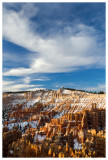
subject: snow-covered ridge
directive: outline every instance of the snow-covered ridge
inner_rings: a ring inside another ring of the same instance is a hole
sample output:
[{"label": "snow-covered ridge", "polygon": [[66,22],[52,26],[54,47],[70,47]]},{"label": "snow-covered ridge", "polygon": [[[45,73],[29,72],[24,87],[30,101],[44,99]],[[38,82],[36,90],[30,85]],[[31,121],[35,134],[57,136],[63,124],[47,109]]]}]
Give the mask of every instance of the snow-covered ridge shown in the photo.
[{"label": "snow-covered ridge", "polygon": [[[101,95],[96,95],[90,94],[90,96],[89,97],[88,93],[83,95],[83,93],[78,91],[72,91],[65,89],[59,89],[57,92],[55,91],[57,94],[66,94],[66,99],[65,97],[61,98],[60,96],[58,99],[58,97],[54,99],[53,95],[53,91],[45,91],[29,92],[25,94],[19,93],[20,94],[11,95],[6,101],[6,106],[8,101],[8,105],[12,106],[10,107],[14,107],[18,104],[22,104],[23,105],[23,109],[25,108],[29,108],[34,107],[34,104],[37,103],[41,103],[47,107],[43,108],[43,111],[47,111],[48,112],[53,110],[59,113],[56,116],[55,114],[55,118],[58,118],[62,116],[66,113],[70,113],[80,111],[84,108],[88,109],[91,108],[93,102],[97,104],[97,108],[105,108],[106,106],[105,96],[103,94],[102,98]],[[72,94],[78,95],[75,97],[70,97],[68,99],[68,94],[74,95]],[[78,97],[79,94],[79,99]],[[4,99],[5,101],[5,98]]]},{"label": "snow-covered ridge", "polygon": [[62,93],[65,94],[71,94],[72,92],[72,91],[65,89],[64,89]]}]

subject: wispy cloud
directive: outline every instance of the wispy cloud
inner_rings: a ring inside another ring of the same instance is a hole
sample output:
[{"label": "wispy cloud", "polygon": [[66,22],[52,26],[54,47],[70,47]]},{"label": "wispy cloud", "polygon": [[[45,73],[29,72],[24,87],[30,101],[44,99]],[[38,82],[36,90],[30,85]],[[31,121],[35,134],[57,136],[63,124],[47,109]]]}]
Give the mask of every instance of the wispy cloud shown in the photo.
[{"label": "wispy cloud", "polygon": [[3,81],[2,84],[4,86],[11,85],[15,83],[14,81]]},{"label": "wispy cloud", "polygon": [[31,82],[31,78],[30,77],[26,77],[21,80],[23,80],[25,84],[29,84]]},{"label": "wispy cloud", "polygon": [[50,79],[45,77],[43,78],[33,78],[33,76],[25,76],[25,77],[21,79],[24,83],[29,84],[30,82],[37,81],[49,81]]},{"label": "wispy cloud", "polygon": [[63,87],[72,88],[78,88],[80,85],[70,82],[64,82],[66,83],[62,82],[61,83],[57,83],[53,84],[54,87],[59,88]]},{"label": "wispy cloud", "polygon": [[53,87],[59,88],[61,86],[55,86]]},{"label": "wispy cloud", "polygon": [[40,78],[36,79],[33,79],[33,81],[49,81],[51,79],[47,78]]},{"label": "wispy cloud", "polygon": [[29,84],[30,82],[30,78],[29,77],[25,77],[27,78],[15,81],[3,81],[2,86],[3,84],[3,92],[10,91],[17,91],[28,90],[39,89],[43,87],[43,85],[39,84],[40,85],[35,85]]},{"label": "wispy cloud", "polygon": [[[80,23],[76,25],[72,26],[65,26],[63,33],[52,34],[44,37],[43,38],[40,34],[33,30],[33,23],[30,19],[37,14],[38,10],[39,9],[30,4],[26,7],[25,3],[20,11],[9,10],[5,8],[3,10],[3,37],[9,41],[25,48],[31,51],[32,52],[36,52],[36,58],[33,58],[29,63],[29,67],[27,68],[22,67],[18,68],[14,68],[6,71],[2,74],[5,76],[19,76],[28,75],[34,73],[51,73],[64,72],[77,70],[82,67],[88,68],[97,67],[103,68],[105,65],[105,57],[104,53],[105,53],[103,45],[99,40],[96,31],[93,27],[90,27]],[[32,8],[33,12],[29,12]]]},{"label": "wispy cloud", "polygon": [[37,85],[23,84],[16,84],[15,82],[11,82],[11,83],[7,81],[8,82],[4,81],[6,82],[3,82],[3,92],[10,91],[17,91],[28,90],[32,90],[37,88],[39,88],[37,89],[42,88],[43,85]]},{"label": "wispy cloud", "polygon": [[42,90],[47,89],[45,88],[38,87],[36,88],[31,88],[27,89],[27,91],[31,91]]},{"label": "wispy cloud", "polygon": [[90,86],[92,87],[85,87],[84,90],[91,91],[105,91],[106,89],[106,88],[105,84],[99,84],[95,87]]}]

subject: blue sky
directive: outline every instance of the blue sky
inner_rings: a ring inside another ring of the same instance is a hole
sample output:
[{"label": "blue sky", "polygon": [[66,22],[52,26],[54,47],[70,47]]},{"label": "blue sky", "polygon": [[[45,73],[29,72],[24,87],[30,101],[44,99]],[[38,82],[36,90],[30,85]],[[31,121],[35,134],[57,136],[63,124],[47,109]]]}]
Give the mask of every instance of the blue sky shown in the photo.
[{"label": "blue sky", "polygon": [[90,91],[96,91],[105,90],[105,23],[105,3],[3,3],[3,91],[34,90],[38,88],[57,89],[62,87],[66,87],[80,89],[84,89]]}]

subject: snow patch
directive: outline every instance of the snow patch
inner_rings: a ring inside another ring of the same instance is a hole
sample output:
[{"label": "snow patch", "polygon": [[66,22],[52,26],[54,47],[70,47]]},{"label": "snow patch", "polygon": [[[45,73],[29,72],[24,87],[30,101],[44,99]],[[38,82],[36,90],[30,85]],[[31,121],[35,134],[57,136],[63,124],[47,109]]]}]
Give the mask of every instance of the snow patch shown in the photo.
[{"label": "snow patch", "polygon": [[72,92],[70,90],[64,89],[63,92],[65,94],[71,94]]},{"label": "snow patch", "polygon": [[39,121],[31,121],[28,123],[30,123],[32,128],[37,128],[38,124],[39,126]]},{"label": "snow patch", "polygon": [[13,151],[11,150],[9,150],[10,154],[13,154]]},{"label": "snow patch", "polygon": [[43,141],[46,137],[46,135],[42,135],[42,136],[38,134],[37,135],[37,130],[36,133],[34,137],[34,142],[36,142],[37,137],[38,139],[38,141]]},{"label": "snow patch", "polygon": [[81,144],[77,141],[77,138],[75,138],[74,141],[74,149],[81,149],[82,148]]},{"label": "snow patch", "polygon": [[32,107],[35,103],[39,102],[39,99],[36,99],[28,101],[26,105],[28,109],[31,105]]}]

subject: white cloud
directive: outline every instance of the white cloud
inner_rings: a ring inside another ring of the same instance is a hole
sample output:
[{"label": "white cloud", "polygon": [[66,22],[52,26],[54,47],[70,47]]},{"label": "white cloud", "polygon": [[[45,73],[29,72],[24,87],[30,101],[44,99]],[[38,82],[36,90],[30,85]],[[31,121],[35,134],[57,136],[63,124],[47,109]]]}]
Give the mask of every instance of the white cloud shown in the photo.
[{"label": "white cloud", "polygon": [[44,78],[36,78],[38,79],[33,79],[34,82],[34,80],[37,81],[49,81],[51,79],[47,78],[46,79]]},{"label": "white cloud", "polygon": [[30,18],[36,15],[38,11],[38,8],[33,5],[35,4],[31,3],[24,3],[26,4],[22,5],[22,9],[19,14],[20,14],[20,16],[26,19],[26,18]]},{"label": "white cloud", "polygon": [[18,76],[27,75],[31,73],[31,69],[30,68],[26,69],[28,68],[14,68],[16,69],[12,69],[8,71],[7,71],[4,73],[2,74],[5,76]]},{"label": "white cloud", "polygon": [[33,91],[40,90],[44,90],[46,88],[30,88],[26,90],[29,91]]},{"label": "white cloud", "polygon": [[91,91],[105,91],[106,89],[106,88],[105,84],[98,84],[97,87],[88,87],[84,88],[84,90]]},{"label": "white cloud", "polygon": [[53,87],[59,88],[61,86],[55,86]]},{"label": "white cloud", "polygon": [[28,84],[33,81],[49,81],[51,79],[47,78],[33,78],[32,76],[30,77],[26,77],[26,76],[22,79],[22,83],[23,82],[26,84]]},{"label": "white cloud", "polygon": [[72,88],[77,88],[81,85],[76,84],[72,82],[63,82],[59,83],[54,83],[53,86],[55,87],[59,87],[59,88],[63,87]]},{"label": "white cloud", "polygon": [[[26,48],[33,52],[36,52],[36,57],[35,59],[35,55],[32,60],[29,64],[29,68],[23,68],[23,67],[11,69],[3,73],[4,76],[18,76],[27,75],[33,73],[51,73],[64,72],[73,71],[78,69],[81,67],[104,67],[105,65],[105,52],[101,43],[98,42],[98,38],[96,35],[96,31],[91,27],[81,24],[76,25],[71,27],[67,26],[64,30],[64,34],[58,33],[52,36],[46,37],[43,38],[42,36],[33,31],[32,27],[32,23],[29,19],[37,13],[38,9],[32,6],[27,6],[23,5],[21,12],[17,12],[4,8],[3,13],[3,34],[4,38],[16,44]],[[31,10],[31,7],[33,11],[33,15],[28,11]]]},{"label": "white cloud", "polygon": [[37,87],[42,87],[42,85],[33,85],[19,84],[14,84],[16,85],[11,85],[3,86],[3,92],[10,91],[16,91],[29,90],[33,89]]},{"label": "white cloud", "polygon": [[14,81],[3,81],[2,84],[4,86],[11,85],[9,84],[14,84]]},{"label": "white cloud", "polygon": [[23,80],[25,84],[29,84],[31,82],[31,78],[29,77],[25,77]]},{"label": "white cloud", "polygon": [[50,79],[48,77],[40,75],[37,75],[38,78],[36,78],[36,75],[34,79],[33,75],[28,76],[24,75],[24,76],[15,80],[11,81],[9,79],[5,80],[2,81],[2,86],[3,92],[12,91],[16,91],[29,90],[34,91],[32,90],[46,89],[42,87],[45,85],[41,84],[36,84],[32,85],[31,82],[34,81],[49,81]]},{"label": "white cloud", "polygon": [[38,88],[40,88],[44,85],[34,85],[28,84],[30,81],[29,77],[28,79],[27,77],[28,81],[24,80],[23,84],[21,79],[21,81],[3,81],[2,86],[3,84],[3,92],[10,91],[17,91],[28,90],[32,90]]}]

